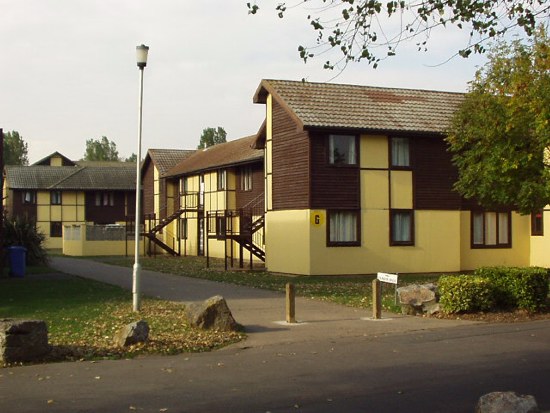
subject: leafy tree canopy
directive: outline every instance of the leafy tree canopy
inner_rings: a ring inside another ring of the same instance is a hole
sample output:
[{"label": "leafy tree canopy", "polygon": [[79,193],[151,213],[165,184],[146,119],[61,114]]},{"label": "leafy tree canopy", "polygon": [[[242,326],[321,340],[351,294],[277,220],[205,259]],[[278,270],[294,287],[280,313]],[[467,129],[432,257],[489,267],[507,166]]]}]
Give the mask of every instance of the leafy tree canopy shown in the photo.
[{"label": "leafy tree canopy", "polygon": [[197,149],[203,149],[217,144],[226,142],[226,131],[221,127],[217,127],[217,129],[209,127],[209,128],[204,129],[200,138],[200,142]]},{"label": "leafy tree canopy", "polygon": [[129,157],[125,159],[125,162],[131,162],[135,163],[137,159],[137,155],[134,153],[132,153]]},{"label": "leafy tree canopy", "polygon": [[[317,55],[323,55],[332,50],[339,56],[333,60],[327,60],[323,67],[328,69],[343,68],[350,62],[358,62],[364,60],[376,67],[379,61],[389,56],[395,55],[398,47],[403,41],[415,41],[419,51],[426,50],[433,29],[452,26],[469,31],[470,40],[457,54],[466,57],[473,53],[486,53],[485,45],[488,39],[501,37],[505,34],[519,30],[529,37],[533,35],[538,21],[546,21],[550,14],[550,4],[545,0],[391,0],[384,2],[377,0],[297,0],[295,4],[278,3],[275,9],[279,17],[283,18],[291,9],[302,8],[308,12],[307,21],[316,33],[316,43],[311,47],[300,45],[298,49],[301,58],[305,61]],[[257,14],[260,0],[247,3],[250,14]]]},{"label": "leafy tree canopy", "polygon": [[492,208],[504,205],[515,206],[523,215],[538,210],[550,203],[550,40],[545,29],[541,27],[537,31],[533,39],[526,44],[519,41],[508,44],[500,43],[488,53],[489,60],[486,66],[478,71],[463,104],[455,115],[448,138],[454,162],[459,171],[459,179],[455,187],[465,198],[475,198],[483,207]]},{"label": "leafy tree canopy", "polygon": [[101,140],[97,139],[90,139],[86,140],[86,149],[83,160],[88,161],[119,161],[119,154],[117,150],[116,143],[103,136]]},{"label": "leafy tree canopy", "polygon": [[29,162],[28,157],[28,144],[24,141],[22,136],[16,131],[12,131],[4,134],[3,153],[3,157],[4,165],[28,165]]}]

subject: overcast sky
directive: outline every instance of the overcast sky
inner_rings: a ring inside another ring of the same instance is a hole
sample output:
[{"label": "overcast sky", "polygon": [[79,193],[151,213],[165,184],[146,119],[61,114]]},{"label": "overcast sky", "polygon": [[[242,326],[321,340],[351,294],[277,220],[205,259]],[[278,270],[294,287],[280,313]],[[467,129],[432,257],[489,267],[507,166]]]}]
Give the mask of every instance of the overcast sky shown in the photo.
[{"label": "overcast sky", "polygon": [[[298,58],[298,44],[314,44],[315,34],[297,10],[281,20],[272,9],[277,1],[265,0],[259,15],[248,15],[245,0],[0,0],[0,35],[2,55],[0,66],[0,129],[18,131],[28,144],[31,164],[57,150],[74,160],[84,157],[86,139],[98,139],[105,136],[116,143],[120,156],[125,157],[137,152],[137,130],[139,73],[135,59],[135,47],[143,43],[150,47],[144,83],[143,155],[148,148],[195,149],[204,128],[222,126],[227,132],[230,140],[256,133],[265,117],[265,106],[252,104],[252,97],[262,78],[327,82],[336,74],[322,69],[323,57],[305,64]],[[375,70],[363,63],[350,66],[333,82],[364,85],[455,91],[465,91],[477,67],[483,63],[482,58],[456,59],[439,66],[467,42],[467,34],[448,30],[432,34],[429,53],[418,53],[413,43],[399,50],[398,56],[385,61]]]}]

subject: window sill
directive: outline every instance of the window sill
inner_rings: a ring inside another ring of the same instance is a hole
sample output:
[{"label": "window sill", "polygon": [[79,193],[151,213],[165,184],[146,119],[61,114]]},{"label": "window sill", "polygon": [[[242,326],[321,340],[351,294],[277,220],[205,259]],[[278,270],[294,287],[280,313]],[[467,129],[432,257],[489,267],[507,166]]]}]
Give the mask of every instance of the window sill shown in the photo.
[{"label": "window sill", "polygon": [[327,242],[327,247],[360,247],[362,243],[358,242],[329,242],[328,244]]}]

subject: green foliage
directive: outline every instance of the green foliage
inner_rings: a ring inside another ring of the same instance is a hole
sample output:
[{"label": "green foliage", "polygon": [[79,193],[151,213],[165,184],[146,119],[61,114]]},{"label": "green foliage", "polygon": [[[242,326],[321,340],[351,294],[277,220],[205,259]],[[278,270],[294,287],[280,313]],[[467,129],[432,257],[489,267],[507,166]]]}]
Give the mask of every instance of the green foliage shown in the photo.
[{"label": "green foliage", "polygon": [[[499,1],[473,0],[469,1],[455,0],[393,0],[385,3],[378,0],[341,0],[337,1],[317,0],[309,0],[301,3],[307,13],[307,22],[316,33],[317,38],[313,47],[298,46],[298,51],[304,62],[316,55],[325,55],[332,51],[337,55],[336,59],[326,61],[323,68],[330,69],[337,67],[342,69],[350,62],[366,61],[376,67],[381,60],[396,54],[397,47],[404,41],[414,41],[419,51],[426,51],[432,30],[441,27],[452,27],[469,31],[470,39],[463,49],[456,51],[456,55],[467,57],[472,53],[486,53],[485,44],[489,39],[498,38],[517,32],[523,36],[532,37],[538,22],[545,22],[550,14],[550,9],[545,0],[507,0]],[[296,9],[297,5],[287,6],[285,2],[276,4],[275,11],[279,18],[284,18],[285,14]],[[260,0],[246,3],[250,14],[257,14],[260,8],[258,4]]]},{"label": "green foliage", "polygon": [[443,311],[450,313],[467,312],[484,311],[490,309],[493,305],[493,288],[490,281],[486,277],[465,275],[459,275],[455,276],[442,276],[439,280],[438,286],[440,295],[440,304]]},{"label": "green foliage", "polygon": [[197,149],[203,149],[217,144],[226,142],[226,131],[221,127],[217,127],[217,129],[209,127],[209,128],[204,129],[200,138],[200,142]]},{"label": "green foliage", "polygon": [[12,131],[10,132],[4,133],[3,154],[4,165],[28,165],[28,144],[24,141],[22,136],[16,131]]},{"label": "green foliage", "polygon": [[548,270],[538,267],[526,267],[522,268],[514,267],[482,267],[475,271],[475,274],[484,277],[490,281],[493,287],[496,305],[505,308],[517,308],[533,312],[543,309],[546,305],[549,288],[549,277]]},{"label": "green foliage", "polygon": [[48,261],[48,256],[43,244],[46,236],[37,229],[35,223],[25,216],[18,216],[18,217],[11,219],[4,218],[4,243],[6,247],[12,246],[22,246],[27,249],[26,256],[28,265],[46,264]]},{"label": "green foliage", "polygon": [[88,161],[119,161],[119,152],[118,154],[116,143],[103,136],[100,140],[90,139],[86,140],[86,149],[83,160]]},{"label": "green foliage", "polygon": [[453,155],[453,163],[458,167],[459,177],[455,187],[464,197],[475,199],[487,209],[502,206],[512,206],[524,214],[540,209],[550,203],[550,162],[548,151],[550,144],[550,41],[545,30],[541,27],[528,45],[515,40],[511,45],[500,44],[490,51],[488,64],[477,73],[464,102],[454,117],[447,140]]},{"label": "green foliage", "polygon": [[129,162],[134,163],[137,161],[137,155],[134,153],[132,153],[129,157],[125,159],[125,162]]}]

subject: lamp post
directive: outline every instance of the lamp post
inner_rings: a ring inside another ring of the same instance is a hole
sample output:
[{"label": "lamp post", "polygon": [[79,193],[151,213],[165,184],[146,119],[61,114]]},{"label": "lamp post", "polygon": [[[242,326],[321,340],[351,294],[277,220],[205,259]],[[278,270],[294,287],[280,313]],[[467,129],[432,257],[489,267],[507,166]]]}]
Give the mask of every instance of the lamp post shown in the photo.
[{"label": "lamp post", "polygon": [[147,59],[149,47],[142,44],[136,48],[137,65],[140,71],[139,102],[138,131],[138,143],[136,165],[136,196],[135,219],[135,260],[133,268],[133,286],[132,290],[133,296],[133,311],[137,313],[140,309],[140,278],[141,266],[139,262],[139,250],[141,214],[141,182],[140,169],[141,151],[142,129],[142,114],[143,92],[143,79],[144,69],[147,63]]}]

